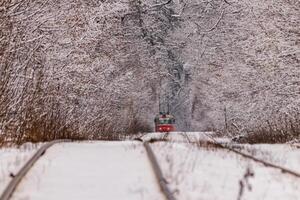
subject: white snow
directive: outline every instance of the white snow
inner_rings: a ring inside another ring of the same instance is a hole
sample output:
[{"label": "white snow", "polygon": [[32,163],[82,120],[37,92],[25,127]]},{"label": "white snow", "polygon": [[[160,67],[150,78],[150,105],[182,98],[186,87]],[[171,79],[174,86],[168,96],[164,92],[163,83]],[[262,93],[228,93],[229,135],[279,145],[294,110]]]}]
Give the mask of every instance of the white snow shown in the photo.
[{"label": "white snow", "polygon": [[186,142],[193,141],[191,142],[202,141],[208,141],[213,142],[213,140],[211,138],[213,133],[211,132],[171,132],[167,133],[161,132],[154,132],[144,135],[142,138],[143,141],[158,140],[165,140],[173,142]]},{"label": "white snow", "polygon": [[162,140],[172,142],[182,142],[186,143],[191,142],[200,142],[198,141],[205,142],[211,142],[226,143],[230,142],[230,138],[224,138],[215,137],[215,133],[213,132],[171,132],[167,133],[159,132],[152,132],[154,133],[149,133],[143,136],[142,139],[143,141],[158,140]]},{"label": "white snow", "polygon": [[16,147],[10,147],[0,148],[0,195],[11,179],[10,175],[11,174],[9,173],[16,174],[19,170],[26,162],[35,152],[40,146],[42,144],[35,144],[27,143],[18,148]]},{"label": "white snow", "polygon": [[36,200],[64,200],[68,199],[77,200],[91,200],[95,199],[114,200],[153,200],[164,199],[160,192],[154,175],[143,146],[141,142],[84,142],[80,143],[73,143],[59,144],[52,147],[45,154],[34,166],[22,181],[11,200],[21,200],[25,199]]},{"label": "white snow", "polygon": [[[264,166],[245,159],[233,153],[221,149],[199,148],[190,144],[176,143],[170,143],[161,142],[151,144],[162,166],[163,172],[173,191],[175,191],[177,199],[192,200],[211,200],[238,199],[240,188],[240,181],[242,181],[244,188],[241,199],[245,200],[262,199],[266,200],[283,199],[295,200],[300,199],[300,179],[282,173],[278,170],[264,167]],[[247,181],[243,178],[248,169],[255,174],[253,177],[249,177]],[[252,188],[250,190],[248,186]]]},{"label": "white snow", "polygon": [[255,156],[262,159],[278,165],[283,166],[289,169],[293,170],[297,172],[300,172],[300,148],[296,147],[295,145],[285,144],[260,144],[250,145],[244,144],[246,145],[234,145],[240,147],[239,151],[241,151]]},{"label": "white snow", "polygon": [[[22,181],[11,200],[47,200],[84,199],[91,200],[95,199],[120,200],[159,200],[164,199],[160,191],[149,161],[142,143],[134,141],[112,142],[82,142],[57,144],[50,148],[46,153],[33,167]],[[190,132],[186,133],[180,132],[166,133],[150,133],[141,138],[149,142],[153,139],[159,139],[155,142],[150,144],[158,160],[170,188],[174,193],[178,200],[225,200],[229,199],[246,200],[260,199],[267,200],[300,200],[300,179],[283,173],[279,170],[263,166],[263,165],[247,159],[227,150],[214,147],[204,141],[211,141],[213,133]],[[300,149],[289,144],[275,145],[255,145],[233,144],[238,150],[248,153],[275,164],[300,172]],[[15,157],[21,150],[9,150],[15,153],[7,154],[2,148],[0,162],[2,183],[4,179],[7,185],[10,167],[14,166],[14,173],[25,161]],[[248,171],[254,175],[245,177]],[[200,140],[201,146],[194,143]],[[26,152],[27,159],[31,152]],[[220,142],[224,139],[216,138]],[[187,135],[191,143],[187,141]],[[6,163],[5,169],[2,164]]]}]

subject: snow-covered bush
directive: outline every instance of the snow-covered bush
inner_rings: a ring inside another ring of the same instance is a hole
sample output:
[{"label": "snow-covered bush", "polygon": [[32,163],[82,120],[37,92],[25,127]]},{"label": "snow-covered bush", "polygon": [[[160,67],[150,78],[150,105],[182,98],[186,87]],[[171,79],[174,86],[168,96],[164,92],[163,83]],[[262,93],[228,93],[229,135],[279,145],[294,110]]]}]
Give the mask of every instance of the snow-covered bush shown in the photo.
[{"label": "snow-covered bush", "polygon": [[293,116],[281,116],[277,118],[271,119],[262,124],[259,124],[259,126],[253,128],[248,130],[246,130],[246,134],[242,137],[236,139],[237,142],[244,143],[256,144],[257,143],[284,143],[300,139],[300,118],[299,113],[297,113]]}]

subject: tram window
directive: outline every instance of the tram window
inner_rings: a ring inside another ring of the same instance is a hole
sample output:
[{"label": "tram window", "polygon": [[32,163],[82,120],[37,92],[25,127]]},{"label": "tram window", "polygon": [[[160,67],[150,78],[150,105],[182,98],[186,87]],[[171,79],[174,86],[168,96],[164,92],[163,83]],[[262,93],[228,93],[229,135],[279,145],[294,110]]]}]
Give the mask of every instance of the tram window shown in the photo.
[{"label": "tram window", "polygon": [[168,124],[168,119],[162,119],[158,122],[161,124]]},{"label": "tram window", "polygon": [[175,122],[175,120],[173,119],[160,119],[159,122],[159,124],[174,124]]}]

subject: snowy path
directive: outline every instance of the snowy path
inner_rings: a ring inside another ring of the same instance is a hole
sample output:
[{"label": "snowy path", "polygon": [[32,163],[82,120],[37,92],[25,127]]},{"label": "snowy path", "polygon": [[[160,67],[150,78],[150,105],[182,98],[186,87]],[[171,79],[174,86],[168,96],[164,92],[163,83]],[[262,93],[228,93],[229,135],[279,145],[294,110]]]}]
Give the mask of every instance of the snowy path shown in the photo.
[{"label": "snowy path", "polygon": [[96,199],[117,200],[159,200],[164,199],[160,191],[144,148],[142,144],[138,142],[87,142],[83,143],[75,143],[59,144],[52,147],[45,154],[33,167],[22,181],[11,200],[63,200],[68,199],[77,200],[92,200]]}]

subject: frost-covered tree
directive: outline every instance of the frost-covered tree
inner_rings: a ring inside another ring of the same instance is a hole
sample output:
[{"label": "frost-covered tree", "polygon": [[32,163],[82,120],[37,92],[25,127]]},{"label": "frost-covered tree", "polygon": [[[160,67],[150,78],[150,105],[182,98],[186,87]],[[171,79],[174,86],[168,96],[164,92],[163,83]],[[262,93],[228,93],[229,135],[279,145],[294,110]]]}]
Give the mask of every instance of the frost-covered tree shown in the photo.
[{"label": "frost-covered tree", "polygon": [[153,119],[159,108],[159,103],[164,111],[169,110],[177,119],[178,130],[195,130],[224,129],[226,113],[226,125],[236,131],[241,131],[245,128],[253,127],[275,115],[292,115],[299,106],[299,1],[269,1],[179,0],[165,0],[92,1],[72,0],[67,2],[60,0],[3,0],[0,4],[0,75],[0,117],[1,129],[8,133],[13,133],[21,137],[26,133],[38,132],[43,134],[58,135],[71,132],[93,136],[102,133],[117,133],[132,132],[132,127],[140,125],[153,126]]}]

